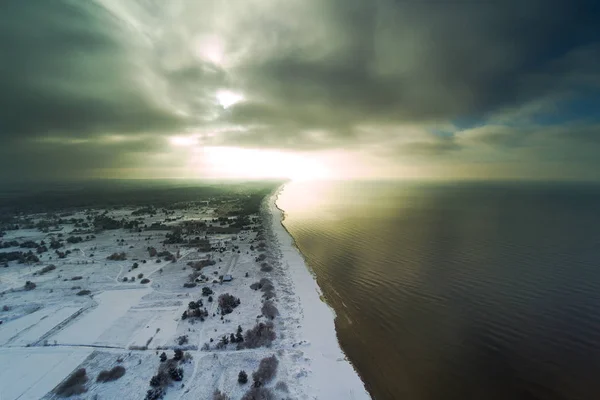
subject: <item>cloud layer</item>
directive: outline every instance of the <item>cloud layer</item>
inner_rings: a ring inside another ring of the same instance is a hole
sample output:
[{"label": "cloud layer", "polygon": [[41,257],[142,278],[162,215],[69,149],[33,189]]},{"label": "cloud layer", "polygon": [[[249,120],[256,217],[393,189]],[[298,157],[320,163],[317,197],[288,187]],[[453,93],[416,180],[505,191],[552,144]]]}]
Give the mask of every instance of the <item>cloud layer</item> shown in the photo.
[{"label": "cloud layer", "polygon": [[[399,166],[417,165],[434,170],[449,168],[466,177],[470,168],[490,169],[490,175],[543,177],[600,179],[598,116],[593,112],[600,103],[600,12],[597,6],[564,2],[521,1],[279,0],[205,0],[139,1],[99,0],[95,2],[7,0],[0,15],[0,88],[0,163],[3,178],[85,176],[101,170],[140,170],[153,159],[153,168],[176,169],[187,165],[172,154],[167,137],[190,134],[199,145],[258,147],[317,152],[326,150],[367,153],[392,170]],[[217,94],[225,89],[241,95],[242,101],[224,107]]]}]

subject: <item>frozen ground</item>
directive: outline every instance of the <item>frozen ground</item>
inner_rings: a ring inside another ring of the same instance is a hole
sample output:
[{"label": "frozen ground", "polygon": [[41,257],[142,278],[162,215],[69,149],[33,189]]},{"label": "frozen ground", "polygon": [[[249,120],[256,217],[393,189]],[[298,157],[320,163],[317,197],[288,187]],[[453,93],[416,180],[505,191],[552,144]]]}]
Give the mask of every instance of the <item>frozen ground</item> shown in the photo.
[{"label": "frozen ground", "polygon": [[[212,221],[219,216],[219,208],[206,205],[173,210],[168,213],[135,214],[133,208],[95,210],[91,216],[103,215],[116,219],[137,220],[145,229],[123,228],[73,234],[87,238],[81,242],[69,243],[65,240],[77,227],[68,218],[90,220],[89,211],[69,212],[61,224],[48,230],[28,229],[8,230],[1,241],[47,243],[61,239],[63,246],[39,254],[40,262],[20,264],[15,260],[0,268],[0,400],[55,399],[57,387],[75,370],[85,368],[87,376],[83,393],[72,395],[71,399],[144,399],[151,379],[162,365],[159,356],[163,351],[172,359],[175,348],[185,351],[185,359],[176,363],[183,373],[183,380],[166,385],[164,399],[212,399],[217,388],[233,400],[239,400],[252,386],[252,372],[257,370],[261,359],[274,355],[279,363],[274,378],[262,383],[277,399],[369,399],[364,386],[340,349],[335,335],[333,311],[320,299],[319,288],[281,223],[281,212],[275,207],[275,195],[265,201],[261,215],[253,215],[251,226],[240,232],[193,234],[210,239],[211,251],[164,242],[172,228],[183,221]],[[228,338],[241,327],[243,333],[267,319],[262,313],[263,291],[249,287],[263,278],[271,279],[274,288],[273,302],[280,313],[273,321],[276,338],[268,347],[240,348],[234,343],[218,345],[224,336]],[[215,263],[199,270],[207,279],[190,288],[183,287],[194,270],[187,264],[211,258]],[[229,314],[220,316],[217,297],[226,292],[240,299],[240,304]],[[97,374],[117,366],[125,368],[124,376],[110,382],[96,382]],[[201,300],[208,316],[203,319],[182,317],[191,303]],[[176,259],[150,254],[149,248],[172,253]],[[108,255],[123,252],[127,255],[125,260],[107,260]],[[240,370],[247,371],[249,383],[237,383]],[[211,301],[201,293],[203,286],[212,289]],[[56,268],[40,275],[42,268],[52,264]],[[221,282],[220,277],[231,274],[232,282]],[[27,280],[35,283],[36,288],[25,290]],[[6,247],[1,252],[24,250],[18,247]],[[34,215],[33,220],[43,222],[45,215]],[[261,268],[263,262],[273,269]],[[68,252],[60,258],[57,252]]]}]

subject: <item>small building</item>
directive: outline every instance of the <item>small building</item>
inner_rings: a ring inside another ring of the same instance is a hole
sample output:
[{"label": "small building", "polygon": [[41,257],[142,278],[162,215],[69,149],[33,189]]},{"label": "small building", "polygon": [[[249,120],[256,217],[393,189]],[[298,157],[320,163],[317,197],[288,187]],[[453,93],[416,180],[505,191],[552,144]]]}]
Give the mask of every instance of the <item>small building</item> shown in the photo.
[{"label": "small building", "polygon": [[232,275],[224,275],[223,278],[223,282],[229,282],[233,280],[233,279]]}]

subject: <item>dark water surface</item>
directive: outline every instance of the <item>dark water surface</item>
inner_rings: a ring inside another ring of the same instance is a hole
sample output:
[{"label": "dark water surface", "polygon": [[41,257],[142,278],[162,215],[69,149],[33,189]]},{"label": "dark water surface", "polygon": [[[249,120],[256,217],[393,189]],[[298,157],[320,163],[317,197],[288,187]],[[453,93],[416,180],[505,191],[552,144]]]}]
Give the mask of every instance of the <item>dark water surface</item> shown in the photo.
[{"label": "dark water surface", "polygon": [[277,203],[286,213],[285,224],[313,270],[328,301],[336,311],[338,336],[343,348],[358,370],[375,399],[435,400],[440,399],[600,399],[600,187],[578,185],[516,184],[295,183],[287,184]]}]

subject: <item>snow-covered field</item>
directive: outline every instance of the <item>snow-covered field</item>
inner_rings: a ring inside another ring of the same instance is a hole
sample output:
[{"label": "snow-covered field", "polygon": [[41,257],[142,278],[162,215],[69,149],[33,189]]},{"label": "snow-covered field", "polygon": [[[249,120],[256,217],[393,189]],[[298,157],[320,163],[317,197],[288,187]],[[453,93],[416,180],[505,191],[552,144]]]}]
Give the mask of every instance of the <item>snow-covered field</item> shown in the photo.
[{"label": "snow-covered field", "polygon": [[40,399],[51,390],[88,357],[92,350],[85,348],[38,347],[34,348],[3,348],[0,352],[0,363],[2,371],[0,375],[0,399]]},{"label": "snow-covered field", "polygon": [[[82,384],[82,393],[71,395],[71,399],[144,399],[161,364],[159,355],[164,351],[169,359],[174,358],[174,349],[182,349],[185,355],[182,361],[168,360],[182,370],[183,378],[164,385],[164,399],[211,399],[217,389],[233,400],[241,399],[252,387],[252,373],[258,369],[261,359],[275,355],[278,361],[275,377],[262,380],[262,386],[278,399],[369,399],[364,385],[339,347],[334,328],[334,313],[321,299],[317,284],[281,223],[282,213],[276,208],[274,195],[264,201],[263,211],[251,228],[234,233],[206,233],[213,250],[206,252],[190,247],[164,243],[171,228],[184,221],[211,221],[217,217],[217,209],[206,206],[175,210],[167,214],[136,215],[133,208],[96,210],[96,214],[118,219],[137,219],[146,227],[158,222],[164,225],[155,229],[115,229],[96,231],[82,242],[70,243],[64,240],[76,226],[67,222],[49,231],[30,229],[8,230],[1,241],[55,242],[61,232],[63,245],[56,251],[41,252],[38,263],[20,264],[15,260],[0,270],[0,400],[54,399],[60,397],[57,390],[74,371],[85,368],[87,378]],[[280,313],[272,320],[276,337],[270,345],[251,349],[236,343],[221,343],[239,331],[247,338],[247,330],[269,320],[262,311],[266,293],[250,286],[265,278],[272,282],[274,296],[271,300]],[[227,292],[241,301],[229,314],[220,315],[218,297]],[[112,382],[96,381],[99,372],[122,366],[126,373]],[[200,301],[207,314],[204,318],[183,317],[191,302],[195,308]],[[198,277],[187,263],[210,259],[216,263],[202,267]],[[150,254],[150,248],[175,254],[175,259]],[[69,218],[90,219],[84,210],[69,214]],[[125,252],[126,260],[107,260],[108,255]],[[238,383],[238,374],[243,370],[248,374],[248,383]],[[40,275],[41,269],[51,264],[57,267]],[[213,291],[210,297],[202,293],[203,286]],[[0,252],[23,250],[15,247],[0,249]],[[24,289],[27,281],[34,282],[35,288]],[[198,286],[183,287],[195,278]],[[220,279],[227,275],[234,277],[230,283]],[[59,258],[57,253],[69,251]]]}]

